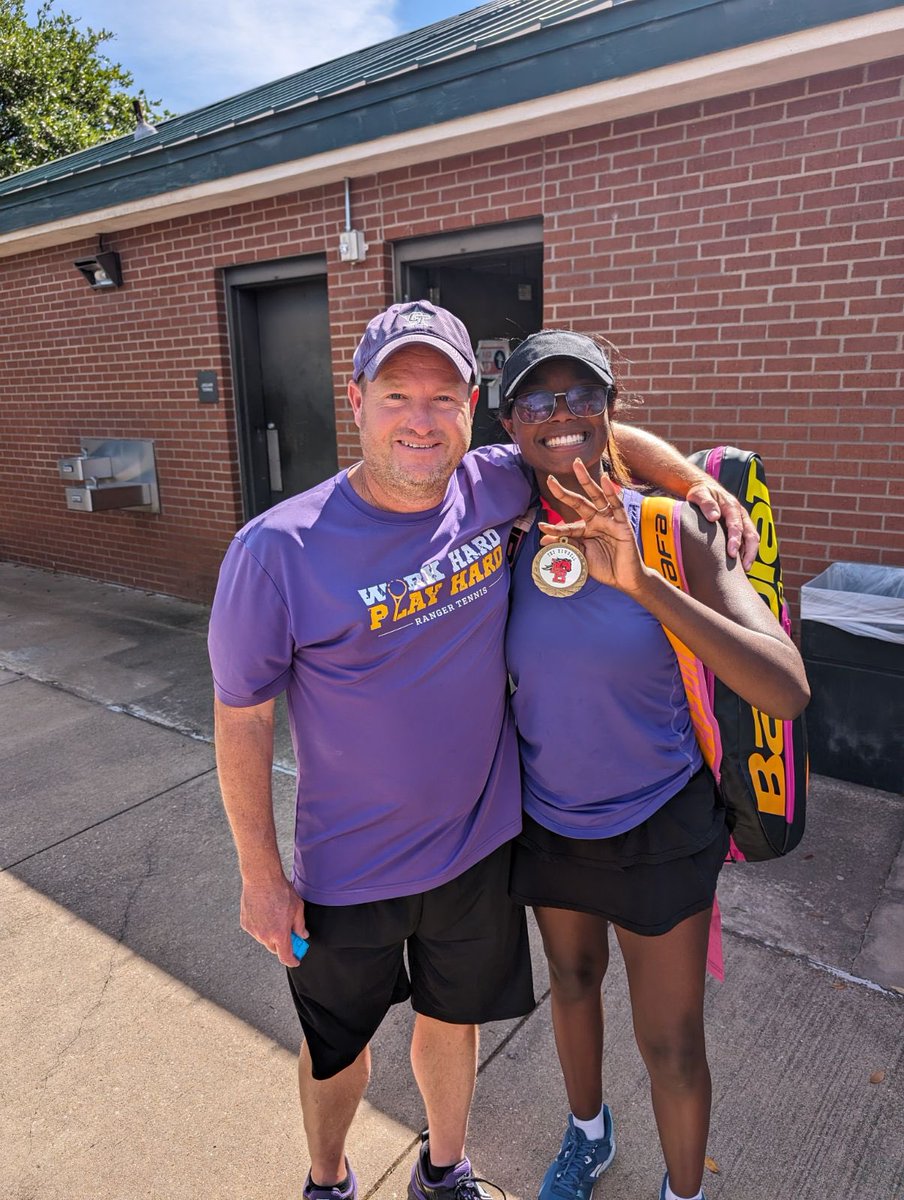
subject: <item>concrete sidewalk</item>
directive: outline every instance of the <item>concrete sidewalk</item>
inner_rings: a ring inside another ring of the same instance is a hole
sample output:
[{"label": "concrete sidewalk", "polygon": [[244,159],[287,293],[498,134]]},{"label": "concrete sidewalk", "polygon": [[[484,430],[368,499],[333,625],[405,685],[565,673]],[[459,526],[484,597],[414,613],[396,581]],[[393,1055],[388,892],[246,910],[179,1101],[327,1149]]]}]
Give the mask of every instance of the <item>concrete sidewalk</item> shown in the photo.
[{"label": "concrete sidewalk", "polygon": [[[0,1098],[0,1195],[5,1200],[269,1200],[298,1199],[307,1163],[295,1092],[296,1021],[279,964],[238,929],[238,879],[214,773],[204,607],[0,563]],[[904,800],[899,796],[816,777],[805,844],[785,862],[726,869],[719,889],[726,932],[726,983],[706,985],[715,1110],[708,1152],[720,1170],[703,1181],[709,1200],[902,1200],[904,1185],[904,995],[904,913]],[[561,1136],[566,1107],[551,1035],[545,966],[535,955],[539,1007],[528,1019],[484,1030],[470,1147],[476,1169],[515,1197],[530,1200]],[[406,1061],[410,1014],[398,1009],[376,1038],[374,1078],[351,1137],[362,1200],[403,1200],[423,1113]],[[623,972],[616,951],[607,992],[607,1097],[615,1114],[619,1155],[595,1191],[597,1200],[656,1200],[662,1167],[643,1069],[633,1041]],[[288,851],[292,824],[291,748],[282,726],[275,786],[281,838]]]}]

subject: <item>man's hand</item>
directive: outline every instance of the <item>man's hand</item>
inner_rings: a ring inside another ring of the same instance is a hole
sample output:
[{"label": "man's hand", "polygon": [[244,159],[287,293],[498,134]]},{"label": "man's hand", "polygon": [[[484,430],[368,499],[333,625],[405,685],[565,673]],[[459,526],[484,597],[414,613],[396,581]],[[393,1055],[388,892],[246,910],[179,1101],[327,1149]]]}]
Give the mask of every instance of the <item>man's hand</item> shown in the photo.
[{"label": "man's hand", "polygon": [[611,426],[619,449],[632,476],[652,484],[664,491],[695,504],[710,522],[725,521],[728,554],[732,557],[740,557],[745,570],[754,562],[759,542],[759,535],[740,501],[671,446],[647,431],[616,421]]},{"label": "man's hand", "polygon": [[308,938],[304,915],[304,904],[286,879],[282,877],[281,881],[270,884],[253,884],[245,882],[242,890],[240,921],[242,928],[278,958],[283,965],[293,967],[298,965],[299,961],[292,950],[291,935],[293,930],[304,939]]},{"label": "man's hand", "polygon": [[738,499],[715,480],[708,477],[705,481],[695,484],[687,490],[686,499],[699,508],[705,518],[714,524],[721,519],[725,523],[727,551],[730,557],[739,557],[746,571],[755,560],[759,544],[759,535],[746,510]]}]

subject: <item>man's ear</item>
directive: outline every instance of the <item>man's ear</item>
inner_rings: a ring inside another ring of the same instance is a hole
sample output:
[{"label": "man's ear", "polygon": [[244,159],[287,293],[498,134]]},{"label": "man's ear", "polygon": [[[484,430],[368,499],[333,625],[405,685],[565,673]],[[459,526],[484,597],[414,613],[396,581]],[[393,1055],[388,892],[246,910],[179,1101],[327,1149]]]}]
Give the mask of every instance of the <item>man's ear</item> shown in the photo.
[{"label": "man's ear", "polygon": [[348,386],[348,397],[351,405],[356,426],[360,427],[360,415],[363,402],[363,394],[359,386],[354,380],[350,380]]},{"label": "man's ear", "polygon": [[510,437],[515,441],[513,420],[509,417],[500,417],[499,419],[502,425]]},{"label": "man's ear", "polygon": [[471,392],[469,404],[470,408],[470,416],[473,418],[479,396],[479,386],[475,385]]}]

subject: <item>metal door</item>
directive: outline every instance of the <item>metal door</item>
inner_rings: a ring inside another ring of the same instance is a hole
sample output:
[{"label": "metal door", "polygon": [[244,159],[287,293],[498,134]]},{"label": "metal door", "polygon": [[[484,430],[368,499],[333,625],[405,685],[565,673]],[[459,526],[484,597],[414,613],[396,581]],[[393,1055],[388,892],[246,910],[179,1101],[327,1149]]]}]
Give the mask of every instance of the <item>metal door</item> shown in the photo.
[{"label": "metal door", "polygon": [[326,479],[337,471],[337,454],[334,397],[331,364],[326,278],[312,277],[259,287],[234,287],[233,304],[239,421],[242,438],[242,457],[246,515],[251,516]]}]

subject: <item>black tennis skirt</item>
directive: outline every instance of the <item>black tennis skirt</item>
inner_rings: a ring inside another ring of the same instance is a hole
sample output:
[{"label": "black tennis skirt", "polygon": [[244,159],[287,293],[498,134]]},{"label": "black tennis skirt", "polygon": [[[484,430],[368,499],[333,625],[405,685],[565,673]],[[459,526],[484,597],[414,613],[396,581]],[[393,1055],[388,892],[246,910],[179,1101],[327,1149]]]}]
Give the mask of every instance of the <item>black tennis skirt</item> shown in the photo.
[{"label": "black tennis skirt", "polygon": [[683,920],[712,906],[719,873],[728,848],[725,811],[708,768],[694,775],[684,788],[639,826],[610,838],[582,839],[566,837],[550,831],[525,814],[523,831],[514,842],[510,883],[511,897],[523,905],[569,909],[599,916],[640,935],[658,935],[669,931]]}]

